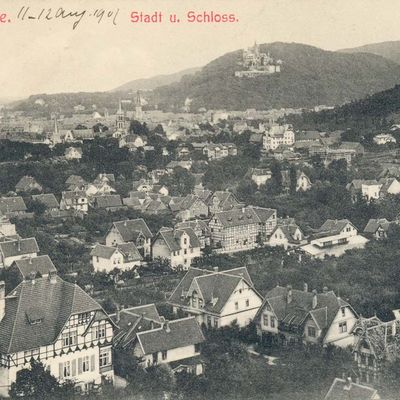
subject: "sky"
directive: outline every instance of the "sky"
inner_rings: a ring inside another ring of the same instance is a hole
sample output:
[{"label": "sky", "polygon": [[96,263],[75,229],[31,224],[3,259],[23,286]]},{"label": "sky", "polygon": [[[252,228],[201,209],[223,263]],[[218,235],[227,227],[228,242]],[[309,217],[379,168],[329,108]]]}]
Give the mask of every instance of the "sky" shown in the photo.
[{"label": "sky", "polygon": [[[169,0],[0,0],[0,48],[3,54],[0,66],[0,96],[14,98],[43,93],[109,90],[134,79],[147,78],[155,75],[172,73],[188,68],[202,66],[225,53],[252,45],[254,41],[265,43],[277,41],[305,43],[329,50],[334,50],[385,41],[400,40],[400,1],[392,0]],[[234,23],[190,23],[185,20],[189,11],[236,15]],[[140,12],[152,14],[157,11],[163,12],[163,21],[159,23],[145,23],[131,22],[131,12]],[[86,12],[76,28],[72,27],[77,18],[54,18],[49,21],[44,19],[44,15],[54,16],[60,7],[66,12]],[[92,15],[97,8],[115,13],[108,19],[105,15],[100,23]],[[169,23],[168,14],[176,14],[181,19],[181,23]],[[30,7],[23,20],[17,16],[22,6]],[[29,15],[38,16],[44,7],[41,19],[28,19]],[[112,19],[119,8],[114,24]]]}]

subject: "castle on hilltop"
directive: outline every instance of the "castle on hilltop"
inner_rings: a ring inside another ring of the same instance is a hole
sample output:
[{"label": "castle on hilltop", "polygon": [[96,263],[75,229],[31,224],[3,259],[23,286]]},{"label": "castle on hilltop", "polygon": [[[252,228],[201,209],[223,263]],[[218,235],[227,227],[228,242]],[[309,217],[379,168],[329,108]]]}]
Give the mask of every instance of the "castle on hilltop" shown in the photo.
[{"label": "castle on hilltop", "polygon": [[254,46],[248,48],[243,50],[242,59],[239,63],[245,70],[235,71],[235,76],[238,77],[250,77],[250,78],[262,75],[267,75],[281,72],[281,67],[282,61],[273,59],[269,53],[264,53],[260,52],[259,45],[255,42]]}]

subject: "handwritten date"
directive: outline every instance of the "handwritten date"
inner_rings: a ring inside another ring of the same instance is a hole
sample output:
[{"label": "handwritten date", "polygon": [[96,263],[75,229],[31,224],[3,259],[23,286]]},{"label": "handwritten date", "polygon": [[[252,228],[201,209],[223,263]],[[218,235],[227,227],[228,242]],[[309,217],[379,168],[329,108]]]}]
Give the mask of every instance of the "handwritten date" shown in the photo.
[{"label": "handwritten date", "polygon": [[102,9],[89,10],[85,9],[81,10],[68,10],[62,7],[56,9],[50,8],[44,8],[34,9],[29,6],[22,6],[17,15],[17,19],[22,21],[29,20],[45,21],[58,20],[69,20],[73,21],[72,26],[73,30],[75,30],[84,18],[94,18],[99,24],[105,20],[111,20],[114,26],[117,24],[117,18],[119,13],[119,9],[110,10]]}]

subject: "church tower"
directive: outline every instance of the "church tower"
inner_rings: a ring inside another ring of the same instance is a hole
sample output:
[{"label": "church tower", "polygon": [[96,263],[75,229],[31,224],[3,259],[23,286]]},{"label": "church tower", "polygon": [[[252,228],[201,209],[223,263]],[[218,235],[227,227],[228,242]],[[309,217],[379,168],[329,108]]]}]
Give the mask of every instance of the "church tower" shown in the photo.
[{"label": "church tower", "polygon": [[52,144],[55,145],[61,143],[62,143],[61,136],[60,131],[59,133],[57,118],[56,114],[54,114],[54,129],[52,137]]},{"label": "church tower", "polygon": [[143,119],[144,115],[142,108],[142,101],[140,93],[140,91],[137,91],[135,103],[135,119],[139,121]]},{"label": "church tower", "polygon": [[126,124],[125,118],[125,114],[123,110],[122,109],[121,101],[119,101],[119,108],[116,114],[116,125],[117,131],[121,132],[125,132]]}]

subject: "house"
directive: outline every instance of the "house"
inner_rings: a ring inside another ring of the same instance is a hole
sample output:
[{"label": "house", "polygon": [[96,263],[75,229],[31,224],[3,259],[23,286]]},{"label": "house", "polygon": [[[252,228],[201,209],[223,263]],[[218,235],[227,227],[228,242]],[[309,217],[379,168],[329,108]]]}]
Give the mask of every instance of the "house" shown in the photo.
[{"label": "house", "polygon": [[113,323],[101,306],[78,286],[63,280],[52,271],[49,276],[24,280],[6,296],[3,282],[0,286],[0,352],[1,356],[0,377],[0,391],[2,396],[7,396],[12,383],[15,382],[18,371],[29,367],[31,359],[39,359],[53,376],[61,383],[72,380],[83,393],[99,387],[104,379],[113,380],[112,349]]},{"label": "house", "polygon": [[292,125],[288,124],[282,125],[274,125],[269,128],[265,135],[263,139],[263,148],[267,151],[273,151],[278,148],[278,146],[282,145],[286,145],[291,146],[295,143],[295,136]]},{"label": "house", "polygon": [[217,248],[219,252],[230,252],[250,250],[265,242],[275,228],[277,221],[276,210],[258,207],[249,206],[241,209],[235,209],[228,211],[224,211],[215,213],[210,220],[209,225],[211,236],[211,245]]},{"label": "house", "polygon": [[203,148],[203,154],[207,157],[208,161],[221,159],[228,156],[236,156],[237,154],[237,148],[235,144],[231,143],[223,143],[219,144],[211,143],[207,143]]},{"label": "house", "polygon": [[288,221],[283,220],[285,221],[278,222],[278,224],[272,232],[268,240],[267,244],[270,246],[283,246],[285,249],[293,247],[297,247],[305,243],[304,234],[300,228],[295,222],[290,220]]},{"label": "house", "polygon": [[231,210],[235,208],[240,207],[240,204],[234,194],[228,191],[215,191],[209,199],[208,201],[209,213],[213,214],[217,212]]},{"label": "house", "polygon": [[267,181],[271,179],[272,175],[272,173],[270,169],[262,168],[254,168],[252,171],[251,175],[251,179],[255,182],[258,187],[262,185],[265,185]]},{"label": "house", "polygon": [[167,164],[166,169],[169,174],[171,174],[177,166],[185,169],[190,170],[192,166],[192,161],[190,160],[182,160],[178,161],[171,161]]},{"label": "house", "polygon": [[27,208],[23,199],[20,195],[15,197],[0,197],[0,214],[1,214],[9,218],[16,217],[20,217],[26,215]]},{"label": "house", "polygon": [[386,322],[382,322],[377,316],[369,318],[360,317],[354,327],[353,332],[355,341],[353,349],[354,363],[354,368],[357,372],[361,382],[369,384],[375,383],[379,383],[383,373],[387,362],[392,362],[399,358],[400,350],[399,340],[400,336],[400,321],[396,319]]},{"label": "house", "polygon": [[351,378],[344,379],[336,378],[333,383],[328,392],[324,398],[324,400],[380,400],[381,398],[376,390],[372,387],[352,382]]},{"label": "house", "polygon": [[32,195],[32,200],[38,202],[42,204],[46,207],[46,211],[50,212],[59,210],[60,205],[55,196],[53,193],[48,193],[50,194],[46,194]]},{"label": "house", "polygon": [[378,200],[380,196],[380,192],[383,185],[375,180],[366,180],[361,183],[361,193],[364,198],[369,202],[372,200]]},{"label": "house", "polygon": [[143,137],[136,134],[128,134],[119,139],[119,148],[126,147],[131,151],[135,151],[140,147],[144,148],[143,147],[147,144],[147,140]]},{"label": "house", "polygon": [[105,209],[106,211],[110,211],[112,212],[120,210],[127,209],[127,206],[122,204],[121,196],[117,194],[105,194],[101,195],[97,195],[92,198],[90,203],[93,208],[98,209]]},{"label": "house", "polygon": [[116,268],[123,270],[130,270],[138,266],[140,266],[143,259],[137,248],[131,241],[127,243],[121,243],[114,246],[108,246],[97,244],[90,254],[92,257],[92,264],[96,272],[102,271],[109,272]]},{"label": "house", "polygon": [[293,289],[290,285],[286,287],[277,286],[268,292],[256,317],[257,332],[262,341],[269,341],[274,338],[285,343],[290,342],[298,343],[300,342],[325,345],[332,345],[345,348],[354,342],[352,330],[356,323],[358,316],[350,304],[325,287],[322,293],[315,291],[309,292],[307,284],[304,284],[304,290]]},{"label": "house", "polygon": [[8,238],[13,237],[17,238],[17,234],[15,224],[12,224],[9,219],[5,216],[0,216],[0,241],[4,240],[4,238]]},{"label": "house", "polygon": [[133,181],[132,186],[133,191],[141,192],[148,193],[146,192],[150,192],[153,190],[153,186],[154,184],[150,181],[145,179],[141,179],[138,181]]},{"label": "house", "polygon": [[28,193],[34,191],[41,192],[44,188],[38,183],[34,177],[28,176],[24,176],[17,183],[15,188],[16,192],[23,192]]},{"label": "house", "polygon": [[209,190],[201,188],[195,188],[193,192],[194,194],[202,200],[208,205],[209,203],[209,201],[213,194],[213,192]]},{"label": "house", "polygon": [[170,297],[168,301],[172,305],[174,313],[182,312],[189,316],[194,316],[200,324],[204,324],[210,328],[218,328],[231,325],[233,323],[237,323],[241,328],[247,326],[253,319],[262,303],[262,297],[256,290],[245,266],[220,272],[194,268],[190,268],[178,285]]},{"label": "house", "polygon": [[143,203],[141,207],[141,212],[149,214],[156,215],[164,213],[168,211],[168,208],[163,201],[159,198],[154,199],[150,197],[146,199]]},{"label": "house", "polygon": [[400,194],[400,182],[395,178],[381,178],[378,183],[382,185],[380,189],[380,197],[384,197],[388,195],[396,195]]},{"label": "house", "polygon": [[116,191],[112,186],[113,183],[115,183],[115,179],[113,174],[99,174],[93,182],[88,184],[85,189],[87,196],[93,196],[103,194],[108,194],[115,193]]},{"label": "house", "polygon": [[176,217],[178,219],[184,221],[197,218],[208,217],[208,206],[202,199],[197,196],[193,194],[189,194],[179,202],[178,207],[178,213]]},{"label": "house", "polygon": [[190,267],[194,258],[201,256],[201,244],[194,231],[190,228],[173,229],[164,227],[160,229],[158,233],[156,234],[152,243],[152,255],[153,259],[161,258],[162,259],[166,259],[170,261],[171,268],[175,269],[178,268],[182,268],[186,270]]},{"label": "house", "polygon": [[319,258],[323,258],[328,255],[331,256],[341,256],[345,251],[356,248],[363,248],[368,241],[369,240],[358,234],[357,228],[347,219],[335,220],[328,219],[320,228],[313,233],[310,243],[301,247],[302,251],[311,256]]},{"label": "house", "polygon": [[339,149],[344,150],[354,150],[356,155],[362,155],[365,153],[365,149],[363,145],[361,143],[355,142],[342,142],[339,147]]},{"label": "house", "polygon": [[88,198],[86,192],[82,190],[74,190],[72,191],[62,191],[62,197],[60,203],[60,210],[70,210],[72,209],[84,213],[88,213]]},{"label": "house", "polygon": [[140,218],[141,219],[127,220],[114,222],[106,235],[105,242],[107,246],[115,246],[121,243],[133,242],[139,250],[144,258],[149,257],[151,253],[151,242],[153,235],[144,220]]},{"label": "house", "polygon": [[35,238],[27,238],[25,239],[20,239],[2,242],[0,242],[0,267],[10,267],[14,261],[27,258],[31,258],[36,257],[39,250],[37,243]]},{"label": "house", "polygon": [[311,182],[310,178],[302,171],[297,170],[296,173],[296,191],[306,191],[310,189],[312,185]]},{"label": "house", "polygon": [[396,140],[393,135],[389,134],[385,134],[384,133],[374,136],[373,140],[375,144],[379,145],[383,145],[391,143],[396,143]]},{"label": "house", "polygon": [[363,233],[367,236],[371,237],[375,239],[380,240],[387,238],[388,233],[390,228],[396,222],[391,222],[389,221],[385,218],[381,218],[379,219],[370,219],[364,229]]},{"label": "house", "polygon": [[134,348],[134,354],[142,360],[142,366],[147,367],[163,364],[169,364],[173,370],[188,371],[196,375],[203,374],[203,365],[200,358],[200,346],[205,340],[203,333],[195,317],[188,317],[169,321],[165,321],[161,327],[136,333],[138,344]]},{"label": "house", "polygon": [[183,159],[185,159],[189,157],[190,155],[190,150],[188,146],[186,145],[181,145],[176,149],[178,158]]},{"label": "house", "polygon": [[83,152],[81,148],[77,147],[69,147],[65,149],[64,155],[65,159],[69,161],[74,160],[79,160],[82,158]]},{"label": "house", "polygon": [[205,247],[210,245],[211,239],[211,235],[207,220],[196,219],[196,220],[180,222],[175,225],[175,229],[180,229],[191,228],[195,233],[201,244],[201,249],[204,249]]}]

